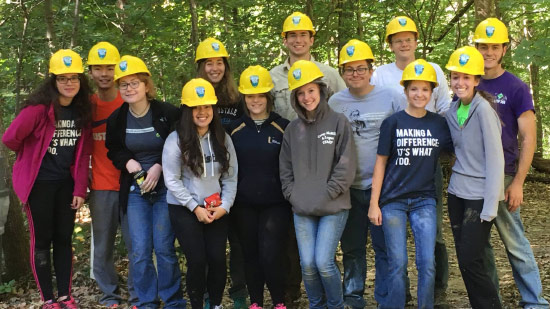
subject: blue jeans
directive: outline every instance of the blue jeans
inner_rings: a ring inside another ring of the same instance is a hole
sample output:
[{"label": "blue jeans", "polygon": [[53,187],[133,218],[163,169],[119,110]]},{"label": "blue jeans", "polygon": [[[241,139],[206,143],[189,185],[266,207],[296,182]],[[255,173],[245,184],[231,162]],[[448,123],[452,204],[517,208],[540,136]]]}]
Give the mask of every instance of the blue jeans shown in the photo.
[{"label": "blue jeans", "polygon": [[342,287],[339,270],[335,263],[335,253],[348,217],[348,211],[344,210],[335,214],[318,217],[316,216],[306,216],[294,214],[294,221],[302,271],[303,280],[308,298],[310,308],[344,308]]},{"label": "blue jeans", "polygon": [[[157,188],[157,196],[151,199],[141,196],[138,188],[134,185],[130,190],[127,209],[129,230],[132,246],[132,256],[130,260],[132,264],[134,288],[138,298],[138,308],[158,308],[160,304],[159,297],[165,302],[164,308],[186,308],[186,303],[181,288],[181,275],[174,245],[175,236],[170,222],[166,197],[166,188]],[[153,249],[156,257],[157,266],[156,270],[152,259]]]},{"label": "blue jeans", "polygon": [[382,214],[382,226],[384,233],[389,263],[389,274],[387,282],[388,292],[386,303],[381,305],[382,308],[404,308],[406,300],[405,288],[406,284],[406,272],[408,260],[407,249],[407,219],[409,219],[415,242],[416,258],[416,264],[418,275],[418,287],[417,292],[418,308],[433,308],[435,276],[435,265],[434,252],[435,248],[437,219],[435,198],[410,198],[392,201],[381,208]]},{"label": "blue jeans", "polygon": [[[501,239],[505,247],[512,269],[515,282],[522,297],[520,302],[520,306],[526,308],[549,308],[549,303],[543,297],[541,280],[538,267],[536,262],[529,242],[524,233],[524,229],[520,214],[520,208],[513,212],[508,211],[506,202],[502,201],[499,204],[497,216],[494,221]],[[486,250],[490,262],[489,267],[492,277],[493,282],[498,286],[498,278],[492,250]],[[508,186],[514,178],[507,175],[505,179],[505,185]]]},{"label": "blue jeans", "polygon": [[340,241],[343,254],[344,275],[343,284],[344,301],[346,305],[355,308],[363,308],[367,305],[364,296],[365,284],[367,268],[366,259],[366,247],[368,230],[370,229],[371,238],[375,256],[375,266],[376,274],[375,278],[374,297],[379,304],[384,304],[384,300],[387,294],[387,290],[386,279],[388,275],[388,265],[384,235],[383,231],[381,226],[372,225],[368,219],[368,211],[370,203],[371,190],[361,190],[352,188],[350,191],[352,208],[350,209],[348,219]]}]

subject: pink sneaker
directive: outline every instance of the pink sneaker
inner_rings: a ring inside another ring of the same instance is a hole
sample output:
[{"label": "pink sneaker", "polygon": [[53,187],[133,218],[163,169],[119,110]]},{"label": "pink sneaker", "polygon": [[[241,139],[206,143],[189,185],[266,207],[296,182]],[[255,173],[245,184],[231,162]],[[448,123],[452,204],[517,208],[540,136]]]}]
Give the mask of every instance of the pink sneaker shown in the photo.
[{"label": "pink sneaker", "polygon": [[61,307],[58,303],[53,301],[54,300],[49,300],[43,304],[41,308],[44,309],[61,309]]},{"label": "pink sneaker", "polygon": [[276,309],[286,309],[286,306],[282,303],[280,303],[276,305],[275,308]]},{"label": "pink sneaker", "polygon": [[58,299],[58,303],[62,306],[59,308],[78,309],[78,305],[72,296],[66,296],[63,298]]},{"label": "pink sneaker", "polygon": [[261,307],[256,303],[251,304],[248,308],[251,309],[262,309],[262,307]]}]

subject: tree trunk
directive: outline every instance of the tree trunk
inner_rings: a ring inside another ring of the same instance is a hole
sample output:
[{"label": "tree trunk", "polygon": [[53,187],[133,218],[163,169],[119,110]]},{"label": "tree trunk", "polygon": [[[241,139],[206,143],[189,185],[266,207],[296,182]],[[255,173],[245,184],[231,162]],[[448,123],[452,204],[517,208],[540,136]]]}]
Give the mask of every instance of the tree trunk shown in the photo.
[{"label": "tree trunk", "polygon": [[498,13],[496,9],[498,4],[498,0],[476,0],[474,1],[475,9],[475,22],[476,26],[478,24],[485,19],[491,17],[497,17],[496,13]]},{"label": "tree trunk", "polygon": [[360,1],[358,0],[357,0],[354,8],[352,9],[354,9],[356,13],[357,29],[356,33],[359,39],[360,38],[362,41],[363,37],[363,26],[362,22],[361,13]]},{"label": "tree trunk", "polygon": [[45,0],[44,3],[44,14],[46,26],[46,38],[47,40],[50,53],[47,58],[53,54],[53,53],[56,49],[55,44],[55,32],[53,24],[53,18],[52,1],[50,0]]},{"label": "tree trunk", "polygon": [[196,49],[199,43],[199,37],[198,39],[199,34],[198,29],[198,21],[197,12],[196,1],[194,0],[189,0],[189,7],[191,18],[191,42],[194,50]]},{"label": "tree trunk", "polygon": [[339,52],[340,48],[344,45],[343,39],[345,30],[344,25],[343,0],[337,0],[336,6],[337,16],[337,33],[336,38],[337,42],[337,49]]},{"label": "tree trunk", "polygon": [[[305,14],[310,17],[310,18],[313,22],[313,1],[311,0],[306,0],[305,7]],[[315,25],[315,22],[312,23]]]},{"label": "tree trunk", "polygon": [[70,48],[73,49],[77,44],[77,39],[79,20],[79,16],[80,0],[75,0],[75,6],[73,20],[73,25],[71,39]]},{"label": "tree trunk", "polygon": [[15,75],[15,100],[16,104],[15,111],[19,110],[22,102],[21,97],[21,84],[23,65],[23,61],[24,55],[26,51],[26,46],[27,38],[26,40],[27,29],[29,21],[29,13],[25,4],[25,0],[21,0],[20,4],[23,17],[23,28],[21,32],[20,41],[21,42],[17,52],[17,63]]}]

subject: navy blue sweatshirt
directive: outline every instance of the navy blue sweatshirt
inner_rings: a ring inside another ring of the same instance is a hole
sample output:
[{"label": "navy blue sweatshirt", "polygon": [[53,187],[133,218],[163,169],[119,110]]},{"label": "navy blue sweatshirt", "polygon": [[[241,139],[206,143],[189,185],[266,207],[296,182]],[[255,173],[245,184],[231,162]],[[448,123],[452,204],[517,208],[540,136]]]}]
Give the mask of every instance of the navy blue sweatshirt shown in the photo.
[{"label": "navy blue sweatshirt", "polygon": [[279,174],[279,156],[284,130],[289,122],[276,113],[271,112],[268,118],[262,125],[258,125],[246,114],[231,123],[228,130],[233,142],[237,156],[238,164],[238,184],[236,197],[234,207],[257,207],[274,206],[272,205],[290,206],[283,196]]}]

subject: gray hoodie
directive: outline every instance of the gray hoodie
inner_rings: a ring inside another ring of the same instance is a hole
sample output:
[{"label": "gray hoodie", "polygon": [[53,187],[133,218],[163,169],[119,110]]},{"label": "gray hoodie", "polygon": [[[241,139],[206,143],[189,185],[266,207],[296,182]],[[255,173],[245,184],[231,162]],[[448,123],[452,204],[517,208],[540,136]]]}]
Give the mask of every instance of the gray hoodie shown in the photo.
[{"label": "gray hoodie", "polygon": [[162,155],[162,164],[165,184],[168,190],[167,195],[167,200],[168,204],[182,205],[188,208],[191,212],[199,205],[204,205],[204,199],[209,196],[215,193],[220,193],[222,201],[221,207],[228,213],[233,204],[235,198],[237,186],[237,170],[238,172],[237,159],[233,145],[230,136],[225,134],[225,145],[229,154],[229,170],[221,176],[220,171],[221,166],[218,162],[211,160],[213,152],[210,142],[210,132],[204,135],[200,140],[203,156],[203,173],[200,177],[196,177],[194,173],[187,166],[183,166],[182,154],[179,145],[177,132],[173,131],[166,139]]},{"label": "gray hoodie", "polygon": [[345,116],[330,109],[327,102],[327,86],[322,82],[318,82],[321,88],[321,97],[314,120],[307,120],[304,109],[296,101],[295,90],[291,95],[291,104],[299,118],[294,120],[286,127],[280,154],[280,172],[283,194],[292,205],[293,212],[300,215],[324,216],[336,213],[343,210],[351,208],[349,189],[354,179],[356,168],[356,154],[353,147],[353,138],[350,124]]},{"label": "gray hoodie", "polygon": [[499,201],[504,199],[504,157],[501,139],[501,124],[497,113],[478,92],[472,100],[468,116],[462,127],[458,125],[457,110],[459,106],[459,101],[454,101],[445,116],[450,129],[455,149],[456,159],[448,188],[448,192],[460,198],[472,200],[484,199],[483,209],[480,218],[489,222],[496,217]]}]

